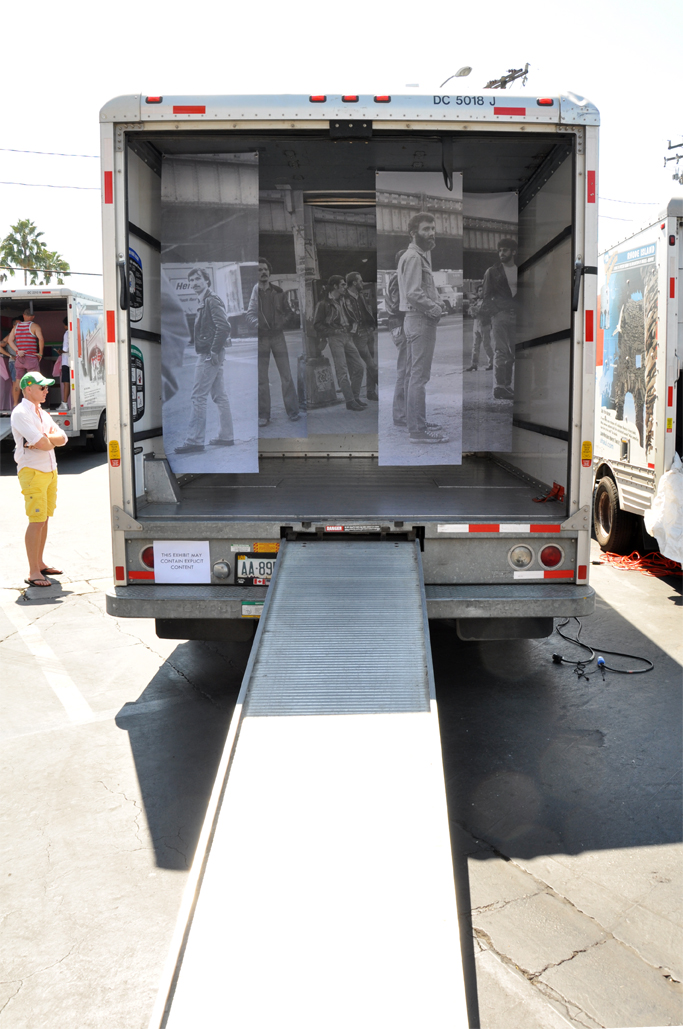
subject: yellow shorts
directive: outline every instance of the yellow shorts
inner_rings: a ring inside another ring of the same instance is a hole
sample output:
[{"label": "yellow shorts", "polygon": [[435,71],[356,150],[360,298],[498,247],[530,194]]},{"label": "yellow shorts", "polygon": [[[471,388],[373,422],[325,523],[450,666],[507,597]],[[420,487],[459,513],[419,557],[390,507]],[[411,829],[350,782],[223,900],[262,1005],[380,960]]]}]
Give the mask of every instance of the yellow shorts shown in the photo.
[{"label": "yellow shorts", "polygon": [[56,470],[45,472],[27,467],[18,470],[18,475],[25,501],[26,513],[30,522],[44,522],[49,517],[53,515],[56,507],[57,485],[58,474]]}]

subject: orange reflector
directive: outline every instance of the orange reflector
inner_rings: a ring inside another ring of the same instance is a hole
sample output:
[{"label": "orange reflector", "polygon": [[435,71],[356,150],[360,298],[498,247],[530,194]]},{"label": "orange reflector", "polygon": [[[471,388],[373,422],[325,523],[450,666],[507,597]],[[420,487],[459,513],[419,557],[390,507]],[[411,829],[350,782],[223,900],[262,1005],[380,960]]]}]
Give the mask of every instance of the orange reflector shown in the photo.
[{"label": "orange reflector", "polygon": [[147,104],[160,104],[163,100],[163,96],[149,96],[145,98]]},{"label": "orange reflector", "polygon": [[313,103],[324,103],[327,99],[326,95],[313,95],[309,97],[309,101]]},{"label": "orange reflector", "polygon": [[553,98],[540,98],[536,100],[538,106],[553,106],[554,102]]},{"label": "orange reflector", "polygon": [[357,103],[359,99],[358,95],[342,95],[342,102],[349,103]]}]

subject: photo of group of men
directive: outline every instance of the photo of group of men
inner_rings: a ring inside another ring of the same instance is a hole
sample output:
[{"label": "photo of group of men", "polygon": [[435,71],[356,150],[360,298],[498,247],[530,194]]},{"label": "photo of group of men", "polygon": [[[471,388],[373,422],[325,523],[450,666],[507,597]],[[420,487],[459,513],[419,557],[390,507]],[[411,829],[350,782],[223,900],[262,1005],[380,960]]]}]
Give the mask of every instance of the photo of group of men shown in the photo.
[{"label": "photo of group of men", "polygon": [[463,199],[461,174],[454,173],[449,189],[441,172],[377,172],[375,195],[318,199],[282,189],[259,194],[257,155],[235,155],[179,157],[164,161],[162,184],[162,353],[165,449],[174,471],[258,471],[259,440],[307,439],[355,436],[353,445],[377,454],[381,465],[460,464],[463,452],[511,448],[517,292],[516,194],[467,194]]}]

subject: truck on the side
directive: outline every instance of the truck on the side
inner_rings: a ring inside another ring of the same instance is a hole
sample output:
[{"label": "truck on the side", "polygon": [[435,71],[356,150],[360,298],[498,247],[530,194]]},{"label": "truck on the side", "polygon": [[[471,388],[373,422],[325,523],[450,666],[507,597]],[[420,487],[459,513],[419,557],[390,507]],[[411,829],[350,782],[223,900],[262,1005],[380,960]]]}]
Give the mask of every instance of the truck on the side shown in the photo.
[{"label": "truck on the side", "polygon": [[600,255],[596,363],[596,410],[594,461],[594,522],[596,538],[604,550],[620,553],[643,546],[643,515],[650,509],[662,475],[671,468],[675,453],[683,455],[682,374],[683,360],[683,310],[680,301],[683,260],[683,198],[672,199],[654,222]]},{"label": "truck on the side", "polygon": [[[114,578],[106,609],[116,617],[154,617],[159,637],[246,641],[257,628],[149,1025],[151,1029],[190,1029],[195,1025],[375,1027],[450,1029],[468,1026],[428,619],[449,619],[465,641],[549,636],[555,617],[591,614],[595,595],[589,585],[596,324],[598,111],[581,97],[327,95],[323,96],[132,96],[113,99],[101,112],[107,407]],[[463,327],[461,305],[438,302],[437,270],[448,286],[484,278],[495,353],[465,376],[462,364],[474,318]],[[464,234],[463,196],[489,193],[503,216],[473,218]],[[391,291],[392,315],[372,328]],[[408,411],[396,385],[408,381]]]},{"label": "truck on the side", "polygon": [[[103,452],[106,448],[106,408],[104,319],[101,299],[76,292],[67,286],[51,287],[27,287],[0,290],[0,338],[7,338],[15,319],[21,319],[25,309],[34,313],[34,323],[41,327],[45,344],[40,369],[43,374],[56,380],[49,390],[45,406],[70,440],[82,439],[88,448]],[[12,398],[8,359],[1,356],[5,370],[3,376],[1,410],[3,436],[9,433]],[[69,335],[69,401],[64,403],[60,358],[62,354],[65,330]]]}]

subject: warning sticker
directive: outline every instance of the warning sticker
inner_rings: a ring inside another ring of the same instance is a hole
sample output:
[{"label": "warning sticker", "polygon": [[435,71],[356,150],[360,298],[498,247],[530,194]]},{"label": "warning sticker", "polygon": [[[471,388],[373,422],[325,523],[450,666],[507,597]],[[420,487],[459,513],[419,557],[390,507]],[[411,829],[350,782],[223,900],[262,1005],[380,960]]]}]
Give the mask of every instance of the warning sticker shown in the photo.
[{"label": "warning sticker", "polygon": [[108,446],[110,463],[112,467],[119,467],[121,455],[119,442],[116,440],[110,440]]},{"label": "warning sticker", "polygon": [[242,617],[260,618],[263,610],[264,602],[262,601],[242,601]]},{"label": "warning sticker", "polygon": [[592,458],[593,454],[591,441],[587,440],[582,442],[581,452],[582,466],[585,467],[590,467],[592,463]]}]

